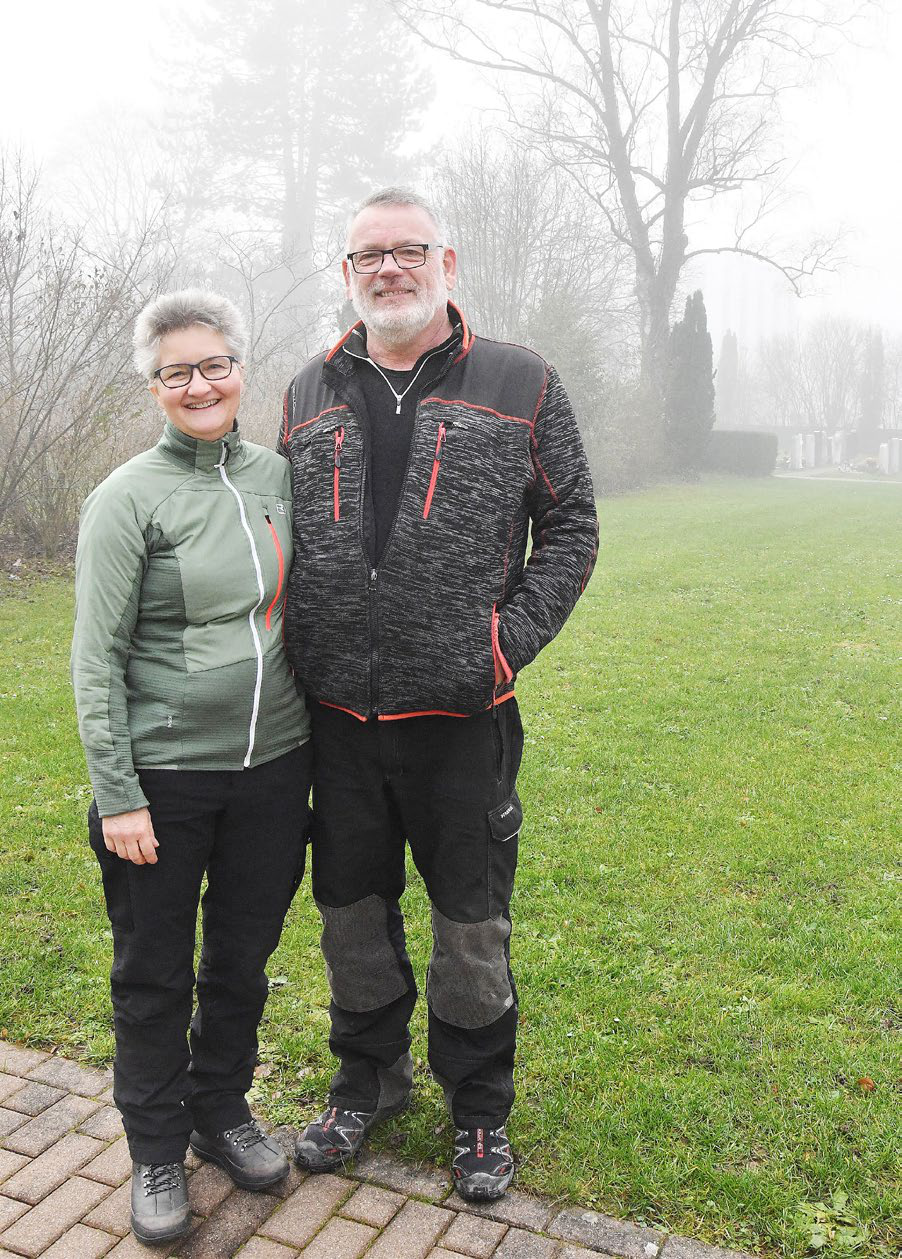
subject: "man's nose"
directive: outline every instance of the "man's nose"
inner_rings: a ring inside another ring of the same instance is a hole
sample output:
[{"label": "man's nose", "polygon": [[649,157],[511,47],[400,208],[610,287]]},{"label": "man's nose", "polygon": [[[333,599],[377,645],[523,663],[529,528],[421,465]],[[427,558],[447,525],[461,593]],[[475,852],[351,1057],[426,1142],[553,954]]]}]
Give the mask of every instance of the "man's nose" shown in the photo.
[{"label": "man's nose", "polygon": [[379,273],[392,275],[399,274],[403,270],[398,265],[394,257],[391,252],[386,252],[383,257],[381,265],[379,269]]}]

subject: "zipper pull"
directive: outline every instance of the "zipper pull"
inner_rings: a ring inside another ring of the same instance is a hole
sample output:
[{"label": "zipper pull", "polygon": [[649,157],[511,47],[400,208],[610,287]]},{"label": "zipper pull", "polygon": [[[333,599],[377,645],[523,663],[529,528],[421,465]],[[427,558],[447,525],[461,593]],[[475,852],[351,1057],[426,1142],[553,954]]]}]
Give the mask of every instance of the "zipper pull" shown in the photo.
[{"label": "zipper pull", "polygon": [[337,470],[341,467],[341,451],[343,444],[345,433],[344,426],[339,429],[335,430],[334,437],[334,465]]},{"label": "zipper pull", "polygon": [[442,450],[446,437],[446,427],[444,422],[441,422],[439,427],[435,453],[435,459],[437,462],[441,462],[442,456]]},{"label": "zipper pull", "polygon": [[377,576],[377,568],[372,568],[370,575],[370,580],[372,585],[376,584]]},{"label": "zipper pull", "polygon": [[397,400],[396,412],[396,416],[401,414],[401,400],[399,397]]}]

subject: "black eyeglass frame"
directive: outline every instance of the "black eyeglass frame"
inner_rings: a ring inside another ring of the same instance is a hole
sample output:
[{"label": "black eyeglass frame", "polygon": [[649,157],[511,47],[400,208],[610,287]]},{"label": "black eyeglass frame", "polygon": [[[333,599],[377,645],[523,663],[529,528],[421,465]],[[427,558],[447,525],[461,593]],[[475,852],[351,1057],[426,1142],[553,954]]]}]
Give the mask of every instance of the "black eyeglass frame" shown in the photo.
[{"label": "black eyeglass frame", "polygon": [[[165,387],[171,389],[184,388],[190,385],[193,379],[194,370],[199,371],[202,377],[211,383],[228,378],[231,374],[233,365],[240,365],[240,361],[236,356],[219,354],[210,356],[196,363],[178,363],[168,364],[154,371],[151,378],[159,381]],[[168,384],[162,377],[161,373],[172,368],[190,368],[190,374],[188,380],[179,384]],[[230,364],[229,371],[222,375],[214,377],[208,377],[203,369],[203,365],[213,360],[221,360],[226,358]]]},{"label": "black eyeglass frame", "polygon": [[[349,252],[346,256],[356,274],[374,274],[381,270],[386,255],[391,254],[394,262],[401,269],[406,270],[415,269],[426,264],[428,253],[445,248],[442,243],[421,243],[412,242],[390,249],[379,250],[374,248]],[[422,261],[409,264],[401,263],[396,256],[396,250],[415,248],[424,250]],[[356,259],[362,254],[382,253],[378,266],[361,271],[357,268]]]}]

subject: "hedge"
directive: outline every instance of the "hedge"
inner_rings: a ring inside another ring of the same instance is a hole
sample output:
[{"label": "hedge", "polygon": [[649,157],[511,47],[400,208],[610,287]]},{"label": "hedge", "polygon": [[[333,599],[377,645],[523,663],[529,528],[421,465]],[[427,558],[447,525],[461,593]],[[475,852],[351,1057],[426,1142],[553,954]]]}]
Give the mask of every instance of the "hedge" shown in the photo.
[{"label": "hedge", "polygon": [[774,471],[778,449],[777,434],[745,430],[712,430],[702,464],[706,470],[745,476],[768,476]]}]

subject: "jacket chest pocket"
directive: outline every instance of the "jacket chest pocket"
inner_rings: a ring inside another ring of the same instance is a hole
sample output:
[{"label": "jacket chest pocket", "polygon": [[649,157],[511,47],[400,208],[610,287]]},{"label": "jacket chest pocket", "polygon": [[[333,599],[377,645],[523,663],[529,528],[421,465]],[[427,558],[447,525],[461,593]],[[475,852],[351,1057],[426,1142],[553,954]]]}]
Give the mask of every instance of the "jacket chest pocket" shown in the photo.
[{"label": "jacket chest pocket", "polygon": [[425,522],[434,517],[464,516],[473,520],[513,510],[531,479],[532,469],[529,447],[530,425],[518,422],[450,414],[440,416],[425,426],[425,454],[421,454],[421,517]]},{"label": "jacket chest pocket", "polygon": [[348,407],[340,407],[311,423],[290,439],[289,454],[292,466],[295,509],[296,534],[302,534],[305,518],[320,524],[324,519],[335,523],[350,518],[362,467],[362,450],[358,431],[349,423],[350,413]]}]

